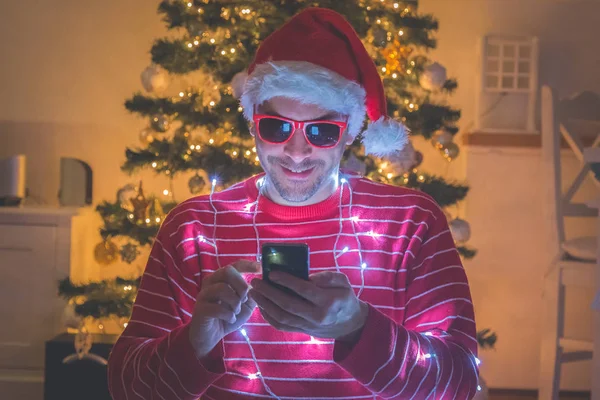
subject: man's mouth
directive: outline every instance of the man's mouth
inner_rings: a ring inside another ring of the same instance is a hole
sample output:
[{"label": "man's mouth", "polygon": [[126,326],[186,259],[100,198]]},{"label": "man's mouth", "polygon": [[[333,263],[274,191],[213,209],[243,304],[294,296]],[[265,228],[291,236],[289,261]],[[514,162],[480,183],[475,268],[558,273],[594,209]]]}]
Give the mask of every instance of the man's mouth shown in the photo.
[{"label": "man's mouth", "polygon": [[309,176],[312,172],[314,170],[314,166],[307,169],[304,169],[290,168],[280,165],[285,175],[289,177],[299,179],[303,179]]}]

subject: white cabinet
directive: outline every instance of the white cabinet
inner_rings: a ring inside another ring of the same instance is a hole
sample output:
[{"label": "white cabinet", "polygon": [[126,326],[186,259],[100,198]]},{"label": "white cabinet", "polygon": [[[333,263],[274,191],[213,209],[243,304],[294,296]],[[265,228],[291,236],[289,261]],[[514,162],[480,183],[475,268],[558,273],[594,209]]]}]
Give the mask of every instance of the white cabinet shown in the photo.
[{"label": "white cabinet", "polygon": [[86,271],[93,228],[93,210],[86,208],[6,208],[0,208],[0,399],[22,398],[17,394],[24,384],[40,386],[36,393],[40,394],[43,381],[44,353],[45,341],[64,331],[61,319],[65,303],[58,296],[58,281],[68,276],[72,270]]}]

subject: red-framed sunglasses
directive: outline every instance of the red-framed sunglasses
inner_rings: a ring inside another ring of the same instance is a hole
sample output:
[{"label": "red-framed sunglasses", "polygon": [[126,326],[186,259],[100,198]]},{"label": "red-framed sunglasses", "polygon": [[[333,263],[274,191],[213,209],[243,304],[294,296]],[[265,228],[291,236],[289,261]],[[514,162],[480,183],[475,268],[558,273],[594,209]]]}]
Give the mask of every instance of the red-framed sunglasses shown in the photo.
[{"label": "red-framed sunglasses", "polygon": [[272,115],[255,114],[254,113],[253,120],[259,137],[264,141],[273,144],[284,144],[289,141],[293,133],[298,129],[302,129],[307,142],[313,146],[319,148],[331,148],[336,146],[340,141],[344,131],[348,127],[346,122],[327,120],[303,121],[297,121],[290,119]]}]

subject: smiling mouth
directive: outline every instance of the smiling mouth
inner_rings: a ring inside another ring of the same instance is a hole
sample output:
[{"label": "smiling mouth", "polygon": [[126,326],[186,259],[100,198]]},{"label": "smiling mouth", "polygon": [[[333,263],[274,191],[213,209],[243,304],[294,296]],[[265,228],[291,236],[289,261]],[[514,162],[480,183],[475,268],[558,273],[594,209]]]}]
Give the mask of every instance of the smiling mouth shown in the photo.
[{"label": "smiling mouth", "polygon": [[282,165],[280,165],[283,171],[286,175],[286,176],[294,178],[305,178],[309,176],[314,169],[315,168],[314,166],[310,168],[306,169],[298,170],[300,169],[292,169],[285,167]]}]

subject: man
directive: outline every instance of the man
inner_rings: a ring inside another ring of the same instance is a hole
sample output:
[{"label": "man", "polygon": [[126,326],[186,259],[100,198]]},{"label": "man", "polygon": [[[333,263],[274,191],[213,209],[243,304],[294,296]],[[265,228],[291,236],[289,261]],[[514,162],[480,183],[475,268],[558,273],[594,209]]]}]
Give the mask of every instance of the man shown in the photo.
[{"label": "man", "polygon": [[[402,125],[386,117],[385,95],[376,68],[353,29],[340,15],[330,10],[314,8],[301,12],[263,42],[254,59],[240,100],[256,141],[257,152],[265,173],[251,178],[224,191],[186,200],[169,214],[157,236],[142,280],[129,324],[114,347],[109,364],[110,389],[114,399],[238,399],[261,398],[294,399],[374,399],[378,398],[437,399],[469,399],[476,393],[478,377],[474,315],[468,283],[443,212],[429,196],[416,191],[381,184],[338,170],[343,151],[360,131],[366,111],[372,122],[363,136],[366,152],[382,155],[401,150],[408,140]],[[299,294],[295,297],[260,280],[260,245],[275,241],[309,244],[311,276],[309,282],[284,273],[270,273],[273,280]]]}]

